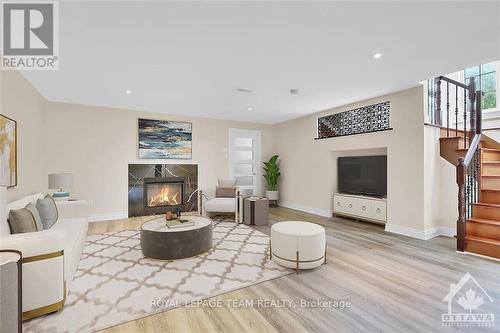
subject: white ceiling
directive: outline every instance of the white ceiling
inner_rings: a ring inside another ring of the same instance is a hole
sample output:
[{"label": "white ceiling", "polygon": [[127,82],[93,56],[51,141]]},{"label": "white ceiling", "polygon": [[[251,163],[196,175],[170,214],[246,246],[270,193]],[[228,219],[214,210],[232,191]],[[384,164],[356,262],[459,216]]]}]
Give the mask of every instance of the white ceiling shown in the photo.
[{"label": "white ceiling", "polygon": [[[24,72],[25,77],[48,99],[54,101],[131,109],[173,114],[269,123],[275,123],[371,97],[411,87],[429,77],[458,70],[473,65],[500,59],[500,2],[326,2],[61,2],[60,7],[60,70],[49,72]],[[384,54],[378,61],[371,57],[376,51]],[[252,94],[237,92],[237,88],[252,89]],[[291,88],[301,89],[298,95],[288,93]],[[124,94],[127,89],[134,91],[129,95]]]}]

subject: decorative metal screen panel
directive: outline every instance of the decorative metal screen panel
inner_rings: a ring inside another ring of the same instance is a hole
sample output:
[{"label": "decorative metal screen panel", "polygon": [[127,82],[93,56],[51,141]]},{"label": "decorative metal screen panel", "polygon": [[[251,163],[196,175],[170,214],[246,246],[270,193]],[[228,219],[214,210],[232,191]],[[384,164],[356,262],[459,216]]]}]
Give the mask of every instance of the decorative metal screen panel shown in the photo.
[{"label": "decorative metal screen panel", "polygon": [[390,129],[390,101],[384,102],[355,109],[318,118],[318,139],[325,138],[342,136],[388,130]]}]

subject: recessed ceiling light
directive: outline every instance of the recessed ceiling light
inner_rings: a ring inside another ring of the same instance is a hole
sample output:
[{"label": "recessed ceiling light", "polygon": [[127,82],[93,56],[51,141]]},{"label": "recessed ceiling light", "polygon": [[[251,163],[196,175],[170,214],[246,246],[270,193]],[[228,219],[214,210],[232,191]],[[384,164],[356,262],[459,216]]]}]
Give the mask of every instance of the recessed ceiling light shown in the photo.
[{"label": "recessed ceiling light", "polygon": [[244,88],[236,88],[236,91],[244,93],[253,93],[253,90]]},{"label": "recessed ceiling light", "polygon": [[125,90],[125,93],[129,95],[133,93],[132,92],[131,90]]},{"label": "recessed ceiling light", "polygon": [[374,59],[380,59],[382,57],[382,53],[375,53],[373,56]]},{"label": "recessed ceiling light", "polygon": [[246,108],[249,110],[247,111],[252,111],[254,109],[251,107]]},{"label": "recessed ceiling light", "polygon": [[295,89],[290,89],[290,93],[293,94],[298,94],[299,93],[299,89],[293,88]]}]

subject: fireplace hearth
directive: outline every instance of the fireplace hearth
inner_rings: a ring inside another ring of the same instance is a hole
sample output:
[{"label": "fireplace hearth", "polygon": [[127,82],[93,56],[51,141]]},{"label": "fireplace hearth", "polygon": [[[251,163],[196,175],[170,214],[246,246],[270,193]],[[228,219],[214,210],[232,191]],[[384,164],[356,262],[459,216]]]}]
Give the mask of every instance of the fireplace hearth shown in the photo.
[{"label": "fireplace hearth", "polygon": [[198,211],[198,197],[197,193],[198,187],[198,169],[197,165],[191,164],[129,164],[128,209],[129,213],[129,217],[162,214],[168,211],[194,212]]}]

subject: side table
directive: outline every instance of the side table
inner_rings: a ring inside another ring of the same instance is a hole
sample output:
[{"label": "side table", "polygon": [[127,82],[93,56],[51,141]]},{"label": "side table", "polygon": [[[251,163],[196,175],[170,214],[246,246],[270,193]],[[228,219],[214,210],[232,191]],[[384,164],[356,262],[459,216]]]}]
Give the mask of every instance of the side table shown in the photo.
[{"label": "side table", "polygon": [[248,225],[268,225],[269,205],[269,200],[266,198],[254,197],[244,198],[244,223]]},{"label": "side table", "polygon": [[0,292],[1,296],[0,303],[0,332],[22,332],[22,255],[20,251],[8,249],[10,250],[0,250]]}]

